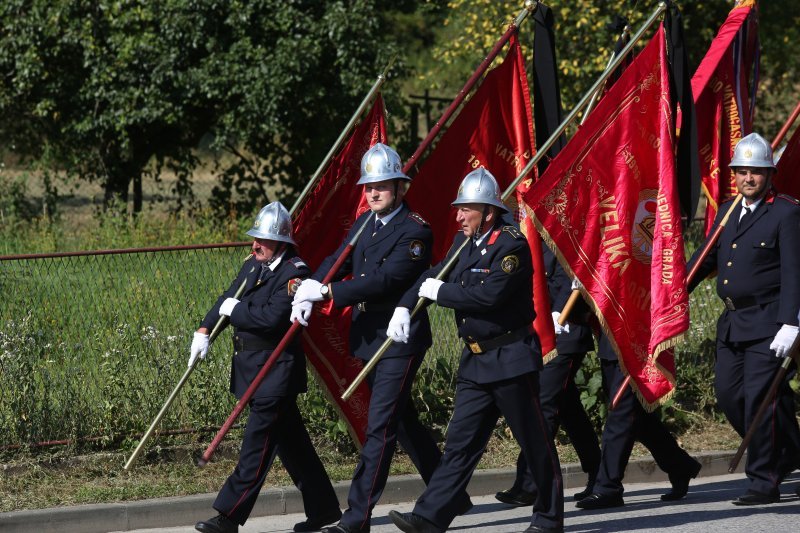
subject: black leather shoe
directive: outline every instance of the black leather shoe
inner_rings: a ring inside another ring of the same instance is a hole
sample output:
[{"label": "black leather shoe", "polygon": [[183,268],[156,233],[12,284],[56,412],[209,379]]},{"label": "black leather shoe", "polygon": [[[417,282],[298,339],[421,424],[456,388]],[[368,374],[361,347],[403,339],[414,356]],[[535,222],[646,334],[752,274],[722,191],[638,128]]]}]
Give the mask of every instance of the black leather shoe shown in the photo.
[{"label": "black leather shoe", "polygon": [[293,531],[298,533],[302,533],[318,531],[324,526],[337,521],[341,518],[342,514],[340,510],[336,509],[335,511],[316,518],[307,518],[305,521],[294,524]]},{"label": "black leather shoe", "polygon": [[669,479],[672,485],[671,490],[660,497],[661,501],[675,501],[684,498],[688,492],[690,480],[695,478],[702,467],[700,463],[695,461],[695,462],[690,469],[676,474],[670,474]]},{"label": "black leather shoe", "polygon": [[588,477],[587,484],[584,490],[574,494],[573,497],[575,501],[580,501],[588,496],[593,493],[594,486],[597,476],[597,472],[593,473],[590,473]]},{"label": "black leather shoe", "polygon": [[749,490],[745,494],[732,501],[734,505],[742,506],[761,505],[780,502],[780,494],[767,494],[751,490]]},{"label": "black leather shoe", "polygon": [[563,528],[550,528],[542,526],[531,525],[522,533],[563,533]]},{"label": "black leather shoe", "polygon": [[591,510],[619,507],[624,506],[624,501],[621,495],[593,493],[576,503],[576,507],[584,509]]},{"label": "black leather shoe", "polygon": [[506,504],[519,507],[532,505],[536,498],[536,494],[520,489],[514,488],[513,488],[496,493],[495,498],[499,501]]},{"label": "black leather shoe", "polygon": [[356,528],[340,523],[330,526],[324,527],[319,530],[323,533],[369,533],[370,529],[368,524],[365,528]]},{"label": "black leather shoe", "polygon": [[195,525],[195,529],[204,533],[238,533],[238,524],[232,521],[222,514],[220,514],[215,517],[208,520],[199,522]]},{"label": "black leather shoe", "polygon": [[388,513],[389,518],[398,528],[407,533],[441,533],[445,531],[423,517],[412,513],[400,513],[393,510]]}]

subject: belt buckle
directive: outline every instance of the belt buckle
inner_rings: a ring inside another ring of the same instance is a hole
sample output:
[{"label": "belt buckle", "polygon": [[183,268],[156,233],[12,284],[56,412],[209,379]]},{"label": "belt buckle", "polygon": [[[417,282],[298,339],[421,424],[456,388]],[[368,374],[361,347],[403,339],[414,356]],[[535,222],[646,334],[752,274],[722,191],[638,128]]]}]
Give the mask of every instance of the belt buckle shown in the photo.
[{"label": "belt buckle", "polygon": [[730,297],[725,297],[723,300],[725,305],[727,309],[731,311],[735,311],[736,309],[735,305]]},{"label": "belt buckle", "polygon": [[359,302],[356,306],[359,311],[364,312],[366,311],[365,307],[365,302]]},{"label": "belt buckle", "polygon": [[477,342],[467,342],[467,344],[469,348],[473,354],[481,354],[483,351],[480,346],[481,345]]}]

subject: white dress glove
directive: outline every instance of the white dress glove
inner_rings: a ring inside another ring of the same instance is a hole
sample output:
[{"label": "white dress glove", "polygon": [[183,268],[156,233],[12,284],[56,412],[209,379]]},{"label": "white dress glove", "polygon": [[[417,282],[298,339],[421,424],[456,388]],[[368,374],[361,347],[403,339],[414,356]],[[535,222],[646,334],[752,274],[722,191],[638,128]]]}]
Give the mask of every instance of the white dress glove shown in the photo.
[{"label": "white dress glove", "polygon": [[426,298],[431,300],[435,302],[437,298],[440,287],[445,283],[441,280],[438,280],[434,278],[427,278],[420,287],[418,294],[418,296]]},{"label": "white dress glove", "polygon": [[387,337],[391,338],[394,342],[408,343],[410,328],[410,313],[408,309],[404,307],[396,307],[392,317],[387,328]]},{"label": "white dress glove", "polygon": [[571,286],[571,290],[578,290],[583,288],[584,287],[577,277],[572,280]]},{"label": "white dress glove", "polygon": [[220,316],[227,316],[229,317],[232,313],[234,308],[240,301],[234,298],[227,298],[220,307],[219,312]]},{"label": "white dress glove", "polygon": [[552,311],[552,317],[556,336],[564,333],[570,333],[569,323],[565,323],[562,327],[559,323],[559,320],[561,313],[556,311]]},{"label": "white dress glove", "polygon": [[784,324],[778,332],[770,345],[770,349],[776,351],[776,356],[781,358],[786,357],[798,334],[798,326],[793,326]]},{"label": "white dress glove", "polygon": [[297,303],[292,304],[292,310],[290,316],[290,322],[294,323],[295,321],[299,322],[302,326],[307,327],[312,311],[313,303],[309,301],[304,301]]},{"label": "white dress glove", "polygon": [[303,281],[298,288],[294,297],[293,305],[306,301],[309,302],[315,302],[323,300],[324,298],[320,291],[322,284],[315,280],[309,278]]},{"label": "white dress glove", "polygon": [[210,335],[198,332],[194,332],[193,339],[190,350],[190,357],[188,363],[188,367],[192,367],[195,362],[198,358],[205,359],[209,346],[209,336]]}]

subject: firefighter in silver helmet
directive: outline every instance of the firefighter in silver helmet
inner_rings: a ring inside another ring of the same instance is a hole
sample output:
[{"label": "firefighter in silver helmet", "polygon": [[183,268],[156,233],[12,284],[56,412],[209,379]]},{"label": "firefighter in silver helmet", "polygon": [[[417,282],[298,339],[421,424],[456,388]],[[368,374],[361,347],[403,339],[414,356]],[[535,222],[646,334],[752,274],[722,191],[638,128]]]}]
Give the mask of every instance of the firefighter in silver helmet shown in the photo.
[{"label": "firefighter in silver helmet", "polygon": [[[458,513],[458,502],[454,496],[465,489],[483,453],[500,415],[504,415],[528,463],[539,493],[533,504],[533,512],[528,532],[563,532],[563,491],[559,462],[539,405],[539,373],[543,365],[540,343],[532,325],[536,315],[533,304],[533,266],[528,242],[515,223],[502,219],[508,210],[502,202],[499,186],[489,170],[480,167],[464,177],[453,205],[457,208],[456,218],[462,229],[442,262],[424,272],[400,300],[398,309],[412,309],[420,296],[454,310],[458,334],[464,343],[458,370],[453,417],[450,422],[443,457],[425,491],[411,513],[389,512],[390,519],[404,532],[444,532]],[[404,323],[390,326],[392,340],[403,342]],[[444,265],[458,253],[456,266],[440,280]]]},{"label": "firefighter in silver helmet", "polygon": [[[350,330],[350,347],[354,356],[367,362],[387,338],[387,325],[400,297],[430,263],[433,235],[427,223],[402,202],[411,179],[403,172],[400,156],[389,146],[378,143],[368,150],[362,159],[360,184],[370,210],[356,220],[341,247],[324,261],[311,278],[303,282],[294,299],[292,317],[305,325],[311,317],[312,302],[326,300],[336,307],[352,306],[352,324]],[[423,312],[408,321],[406,342],[394,344],[377,363],[366,379],[371,392],[365,440],[348,496],[348,507],[339,523],[323,530],[334,533],[365,533],[370,530],[371,514],[383,491],[397,442],[401,443],[425,481],[429,479],[441,455],[428,429],[421,424],[410,396],[413,379],[432,340],[427,313]],[[321,282],[345,247],[366,222],[366,229],[360,236],[349,259],[339,271],[335,281],[326,285]],[[463,512],[471,506],[468,496],[462,491],[459,501]]]},{"label": "firefighter in silver helmet", "polygon": [[[741,199],[721,204],[714,226],[718,227],[726,212],[733,210],[716,243],[700,265],[690,290],[712,272],[717,271],[717,292],[725,306],[716,329],[715,391],[718,404],[735,430],[743,436],[750,428],[753,417],[798,334],[798,313],[800,302],[800,206],[796,199],[776,192],[771,186],[775,169],[771,145],[758,133],[751,133],[737,144],[730,164]],[[800,465],[800,430],[795,416],[793,393],[789,386],[793,370],[780,385],[771,408],[767,410],[748,447],[746,470],[748,489],[731,503],[738,505],[760,505],[780,501],[779,485],[786,476]],[[700,256],[696,253],[686,268],[691,269]]]},{"label": "firefighter in silver helmet", "polygon": [[[336,494],[311,442],[296,403],[296,396],[306,390],[305,358],[299,342],[295,341],[284,351],[258,388],[249,404],[250,409],[237,466],[225,482],[213,505],[219,515],[196,524],[196,530],[209,533],[235,533],[249,516],[276,454],[302,493],[307,519],[295,526],[295,531],[312,531],[338,519],[341,514]],[[231,392],[240,399],[289,328],[288,318],[295,289],[311,271],[295,252],[290,215],[280,202],[273,202],[261,209],[247,235],[254,238],[249,255],[235,279],[206,315],[195,334],[191,349],[189,366],[206,357],[210,331],[221,316],[227,317],[234,329],[231,377]],[[246,288],[238,299],[233,296],[243,282]]]}]

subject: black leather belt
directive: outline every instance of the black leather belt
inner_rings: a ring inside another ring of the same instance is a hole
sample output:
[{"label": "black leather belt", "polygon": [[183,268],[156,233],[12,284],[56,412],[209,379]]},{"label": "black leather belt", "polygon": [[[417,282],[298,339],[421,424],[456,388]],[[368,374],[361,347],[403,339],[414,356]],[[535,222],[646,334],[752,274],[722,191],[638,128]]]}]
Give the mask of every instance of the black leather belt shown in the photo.
[{"label": "black leather belt", "polygon": [[393,311],[397,304],[385,303],[377,303],[359,302],[356,306],[357,309],[362,312],[380,312]]},{"label": "black leather belt", "polygon": [[246,351],[261,351],[274,349],[277,345],[275,342],[264,339],[253,338],[243,339],[238,335],[234,335],[233,341],[235,352]]},{"label": "black leather belt", "polygon": [[493,349],[501,347],[523,339],[532,333],[533,329],[532,325],[529,325],[506,333],[497,337],[483,341],[470,341],[464,340],[467,347],[473,354],[481,354]]},{"label": "black leather belt", "polygon": [[731,311],[739,310],[750,307],[770,303],[778,299],[778,294],[771,295],[756,297],[751,296],[749,297],[740,297],[735,299],[728,297],[722,298],[726,308]]}]

